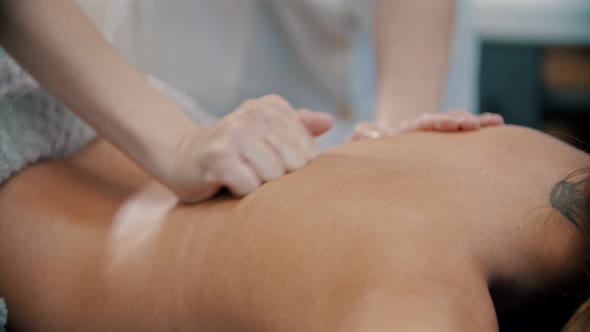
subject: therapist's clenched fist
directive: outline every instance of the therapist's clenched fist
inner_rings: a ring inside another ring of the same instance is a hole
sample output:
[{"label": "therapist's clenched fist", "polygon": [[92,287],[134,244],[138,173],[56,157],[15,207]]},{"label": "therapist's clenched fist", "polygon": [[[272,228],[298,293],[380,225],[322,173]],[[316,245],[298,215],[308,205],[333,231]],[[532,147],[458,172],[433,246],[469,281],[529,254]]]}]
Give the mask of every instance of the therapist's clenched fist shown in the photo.
[{"label": "therapist's clenched fist", "polygon": [[184,203],[192,203],[202,201],[212,197],[224,186],[235,196],[244,196],[253,191],[262,184],[302,167],[320,154],[312,138],[324,133],[332,127],[333,121],[331,115],[304,110],[294,110],[287,101],[277,95],[269,95],[259,98],[246,101],[233,112],[221,119],[210,127],[204,128],[196,128],[185,135],[176,152],[176,159],[172,178],[168,181],[168,187],[177,194]]}]

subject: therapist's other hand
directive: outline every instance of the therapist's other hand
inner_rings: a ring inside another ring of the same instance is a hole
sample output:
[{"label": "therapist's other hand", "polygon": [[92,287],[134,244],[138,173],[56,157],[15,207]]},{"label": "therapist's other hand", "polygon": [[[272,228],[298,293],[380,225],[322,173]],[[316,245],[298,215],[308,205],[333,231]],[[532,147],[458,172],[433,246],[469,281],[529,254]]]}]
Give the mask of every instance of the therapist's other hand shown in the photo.
[{"label": "therapist's other hand", "polygon": [[353,140],[367,138],[376,138],[386,136],[391,136],[411,131],[441,131],[448,132],[477,130],[484,127],[497,126],[504,125],[504,121],[501,115],[492,113],[484,113],[477,115],[461,110],[455,110],[445,113],[426,113],[421,115],[414,119],[403,121],[399,125],[391,127],[385,127],[373,122],[362,122],[356,125],[353,131],[349,137],[349,140]]},{"label": "therapist's other hand", "polygon": [[215,195],[224,186],[234,195],[239,197],[244,196],[255,190],[262,184],[302,167],[320,154],[312,137],[321,135],[332,127],[334,121],[330,115],[306,110],[294,110],[287,101],[277,95],[270,95],[246,101],[233,112],[206,128],[196,128],[185,135],[177,150],[174,171],[169,186],[185,204],[203,201]]}]

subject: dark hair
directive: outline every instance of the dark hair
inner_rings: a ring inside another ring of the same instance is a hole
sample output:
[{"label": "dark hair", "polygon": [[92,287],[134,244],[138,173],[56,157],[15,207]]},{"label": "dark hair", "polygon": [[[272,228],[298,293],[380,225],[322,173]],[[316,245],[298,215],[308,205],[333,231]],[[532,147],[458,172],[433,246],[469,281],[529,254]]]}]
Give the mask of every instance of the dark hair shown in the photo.
[{"label": "dark hair", "polygon": [[[577,225],[583,236],[585,255],[585,264],[588,264],[590,255],[590,167],[587,168],[574,173],[567,178],[570,179],[574,177],[585,176],[581,181],[583,185],[583,196],[581,208]],[[567,332],[590,331],[590,298],[588,298],[577,310],[562,331]],[[590,267],[586,266],[585,270],[590,278]]]}]

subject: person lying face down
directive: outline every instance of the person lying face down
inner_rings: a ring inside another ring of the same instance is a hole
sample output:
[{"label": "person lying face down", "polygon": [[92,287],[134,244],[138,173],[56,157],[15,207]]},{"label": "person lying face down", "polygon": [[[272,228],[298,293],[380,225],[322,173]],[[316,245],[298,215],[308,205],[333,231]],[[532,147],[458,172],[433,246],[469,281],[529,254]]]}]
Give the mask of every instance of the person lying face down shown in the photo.
[{"label": "person lying face down", "polygon": [[[503,304],[492,300],[490,287],[513,289],[526,296],[567,285],[584,277],[583,268],[586,261],[588,213],[580,204],[588,194],[588,182],[583,174],[569,175],[590,165],[590,156],[541,133],[521,127],[507,126],[466,133],[415,132],[393,137],[352,142],[330,150],[304,168],[265,185],[241,200],[221,196],[207,203],[191,206],[175,205],[172,196],[103,140],[67,160],[43,163],[16,175],[0,191],[0,289],[10,310],[9,322],[11,328],[35,331],[497,331],[496,309]],[[137,236],[136,228],[150,229]]]}]

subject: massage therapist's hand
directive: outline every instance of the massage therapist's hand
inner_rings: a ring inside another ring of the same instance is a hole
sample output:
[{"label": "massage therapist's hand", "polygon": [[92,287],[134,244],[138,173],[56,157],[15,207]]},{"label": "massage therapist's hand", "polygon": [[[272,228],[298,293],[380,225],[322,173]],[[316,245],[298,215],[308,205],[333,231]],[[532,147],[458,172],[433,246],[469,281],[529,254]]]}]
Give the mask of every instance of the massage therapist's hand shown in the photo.
[{"label": "massage therapist's hand", "polygon": [[221,119],[210,127],[191,130],[185,135],[177,150],[174,171],[170,180],[166,184],[185,202],[197,202],[205,200],[216,194],[223,187],[227,187],[235,196],[244,196],[253,191],[262,184],[302,167],[317,156],[319,152],[312,137],[322,134],[331,128],[333,120],[330,115],[304,110],[294,110],[289,103],[279,96],[269,95],[261,98],[246,101],[233,112]]},{"label": "massage therapist's hand", "polygon": [[497,126],[504,125],[504,121],[501,115],[490,113],[484,113],[477,115],[472,114],[462,110],[455,110],[445,113],[426,113],[412,119],[401,122],[399,125],[390,127],[382,126],[373,122],[362,122],[356,125],[349,138],[351,140],[366,138],[376,138],[384,136],[392,136],[406,132],[423,130],[452,132],[457,131],[466,131],[477,130],[484,127]]}]

